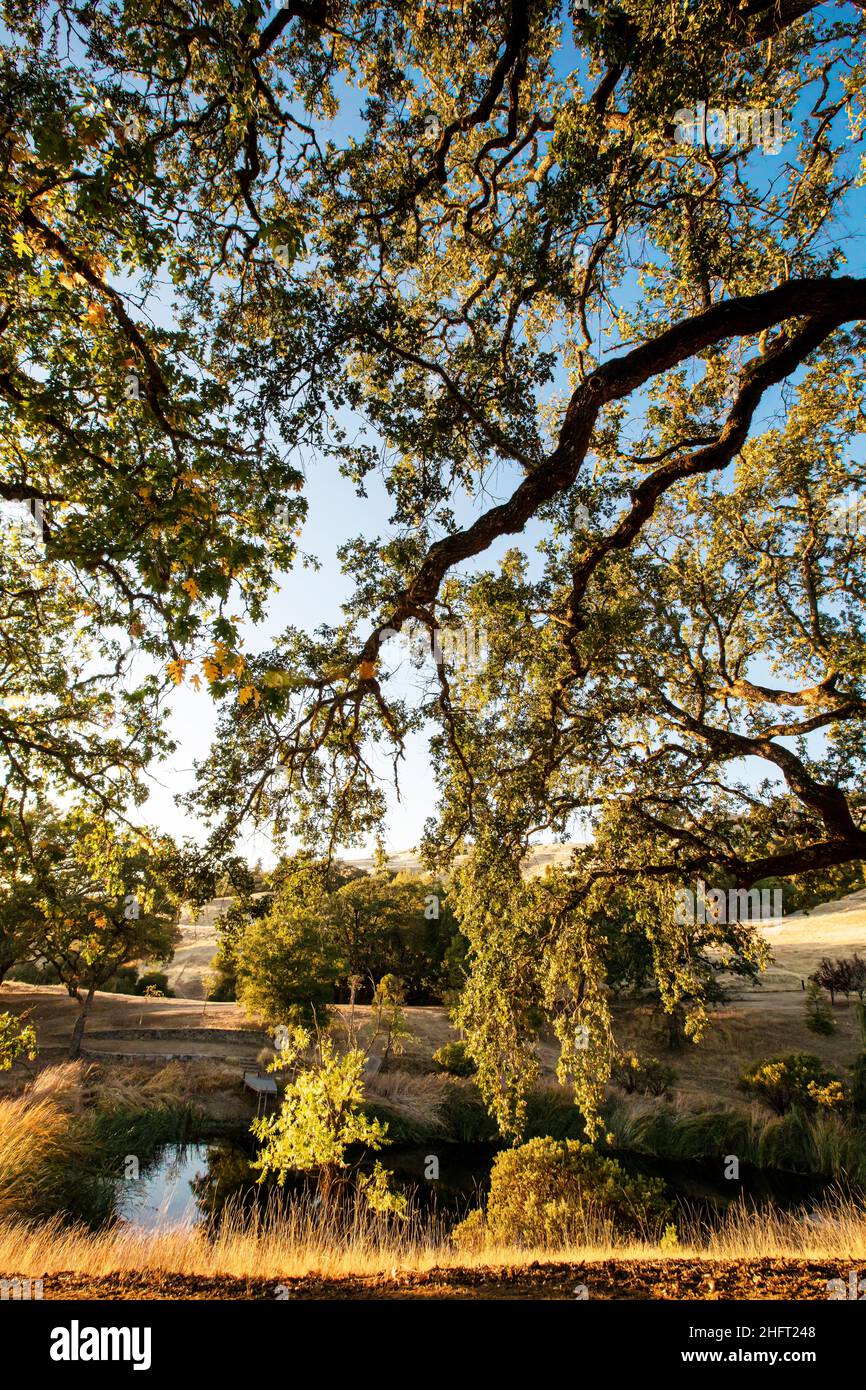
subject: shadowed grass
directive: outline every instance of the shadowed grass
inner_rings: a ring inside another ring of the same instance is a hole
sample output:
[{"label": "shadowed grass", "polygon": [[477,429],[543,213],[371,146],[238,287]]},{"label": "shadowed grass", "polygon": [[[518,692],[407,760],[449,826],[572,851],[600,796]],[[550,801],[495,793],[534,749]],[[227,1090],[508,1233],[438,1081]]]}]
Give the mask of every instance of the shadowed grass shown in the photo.
[{"label": "shadowed grass", "polygon": [[611,1150],[647,1154],[660,1159],[678,1162],[714,1160],[723,1154],[734,1154],[756,1168],[841,1179],[866,1188],[866,1127],[857,1119],[828,1112],[805,1113],[794,1109],[781,1119],[756,1108],[733,1110],[729,1108],[697,1112],[675,1103],[661,1106],[656,1100],[609,1099],[604,1108],[605,1129],[612,1137]]}]

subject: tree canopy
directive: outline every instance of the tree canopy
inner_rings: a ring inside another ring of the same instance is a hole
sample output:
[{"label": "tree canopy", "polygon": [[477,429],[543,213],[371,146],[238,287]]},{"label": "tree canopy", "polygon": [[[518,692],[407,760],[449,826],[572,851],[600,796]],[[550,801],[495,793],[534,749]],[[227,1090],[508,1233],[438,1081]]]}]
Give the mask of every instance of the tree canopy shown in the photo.
[{"label": "tree canopy", "polygon": [[[863,530],[840,524],[839,502],[863,485],[861,384],[866,292],[850,230],[861,214],[865,18],[859,5],[787,0],[610,0],[562,6],[539,0],[312,0],[271,9],[237,0],[6,5],[2,147],[3,366],[0,495],[44,508],[44,556],[2,576],[0,630],[16,697],[0,711],[7,786],[26,792],[49,775],[117,798],[160,744],[160,683],[199,680],[223,700],[219,732],[196,798],[225,846],[250,816],[330,851],[375,832],[385,813],[379,758],[400,759],[409,737],[428,729],[440,807],[429,823],[429,858],[444,868],[462,851],[457,903],[474,962],[462,1016],[487,1094],[504,1096],[503,1125],[513,1124],[531,1068],[532,1018],[543,1007],[563,1040],[563,1065],[590,1106],[604,1081],[609,1027],[597,917],[615,891],[647,933],[664,998],[693,995],[698,1029],[702,986],[673,917],[673,886],[702,878],[736,886],[837,873],[864,860]],[[356,586],[340,625],[286,632],[262,653],[241,650],[240,617],[261,614],[276,568],[293,563],[307,460],[319,471],[337,465],[358,487],[381,476],[394,508],[387,536],[362,530],[341,557]],[[485,661],[435,661],[419,699],[402,689],[390,643],[414,623],[435,643],[444,627],[486,633]],[[565,836],[577,816],[590,817],[594,840],[567,868],[527,885],[518,866],[534,835]],[[133,651],[152,663],[132,689],[117,678]],[[23,626],[37,600],[46,612],[24,659]],[[82,666],[63,659],[74,630]]]}]

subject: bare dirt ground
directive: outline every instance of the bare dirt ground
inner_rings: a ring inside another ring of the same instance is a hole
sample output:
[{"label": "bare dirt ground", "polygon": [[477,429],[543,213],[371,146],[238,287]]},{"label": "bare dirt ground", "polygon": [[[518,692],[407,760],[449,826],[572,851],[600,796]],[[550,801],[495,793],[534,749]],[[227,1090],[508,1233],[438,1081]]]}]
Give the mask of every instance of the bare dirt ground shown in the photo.
[{"label": "bare dirt ground", "polygon": [[[240,1034],[250,1031],[261,1033],[236,1004],[174,999],[146,998],[142,996],[97,992],[89,1016],[87,1031],[88,1046],[100,1032],[140,1028],[147,1032],[155,1030],[230,1030]],[[16,1012],[31,1011],[32,1020],[39,1031],[41,1045],[66,1044],[78,1007],[62,986],[34,986],[7,981],[0,991],[3,1007]]]},{"label": "bare dirt ground", "polygon": [[224,1275],[198,1276],[156,1272],[126,1272],[98,1277],[66,1272],[44,1278],[44,1299],[139,1300],[273,1300],[280,1297],[295,1300],[499,1299],[528,1300],[775,1300],[826,1301],[828,1280],[840,1278],[847,1281],[852,1262],[767,1258],[736,1260],[670,1258],[662,1260],[608,1260],[597,1262],[461,1269],[437,1269],[421,1272],[393,1271],[390,1277],[372,1275],[335,1278],[286,1278],[281,1285],[272,1279],[242,1278]]}]

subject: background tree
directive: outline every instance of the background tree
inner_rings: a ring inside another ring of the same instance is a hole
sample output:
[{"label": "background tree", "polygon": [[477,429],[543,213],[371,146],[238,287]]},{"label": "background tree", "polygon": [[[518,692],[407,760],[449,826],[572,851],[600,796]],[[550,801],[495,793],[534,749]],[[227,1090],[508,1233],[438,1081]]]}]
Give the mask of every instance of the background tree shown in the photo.
[{"label": "background tree", "polygon": [[445,958],[458,933],[443,885],[424,878],[386,873],[366,874],[350,866],[317,861],[302,855],[283,863],[273,874],[275,893],[265,909],[262,901],[254,914],[239,903],[221,928],[220,959],[237,974],[237,997],[244,1007],[271,1023],[284,1023],[294,1017],[310,1019],[313,1012],[339,1001],[371,1002],[381,980],[388,975],[399,976],[405,1000],[413,1002],[441,998],[452,980],[454,962]]},{"label": "background tree", "polygon": [[173,951],[180,900],[166,884],[166,869],[172,858],[172,846],[165,841],[148,844],[142,834],[115,831],[105,819],[75,810],[67,815],[45,820],[33,831],[31,875],[38,889],[40,920],[33,942],[34,952],[50,964],[78,1007],[70,1043],[70,1058],[79,1056],[89,1011],[96,991],[122,967],[139,959],[167,960]]},{"label": "background tree", "polygon": [[809,1030],[819,1035],[829,1036],[835,1032],[835,1022],[831,1011],[827,1005],[824,993],[819,983],[811,976],[811,981],[806,991],[806,1024]]}]

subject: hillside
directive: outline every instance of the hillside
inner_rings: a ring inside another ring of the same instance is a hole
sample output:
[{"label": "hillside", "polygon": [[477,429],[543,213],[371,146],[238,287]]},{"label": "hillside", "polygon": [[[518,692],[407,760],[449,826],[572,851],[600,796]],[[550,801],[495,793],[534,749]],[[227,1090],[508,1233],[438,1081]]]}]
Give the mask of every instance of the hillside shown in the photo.
[{"label": "hillside", "polygon": [[[793,991],[802,992],[802,983],[824,955],[866,954],[866,888],[840,899],[819,906],[808,912],[791,914],[782,925],[764,928],[764,933],[773,951],[773,961],[757,988],[762,996]],[[194,921],[189,913],[181,922],[181,941],[167,970],[171,987],[180,998],[204,1000],[207,992],[207,975],[217,947],[216,921],[232,902],[231,898],[216,898],[206,905]],[[526,861],[526,873],[533,875],[543,873],[549,865],[567,863],[577,842],[536,846]],[[412,873],[424,872],[417,851],[410,849],[389,856],[387,863],[390,870]],[[348,860],[353,864],[368,871],[375,867],[375,861],[369,857]],[[744,993],[738,985],[733,992],[739,997]]]}]

